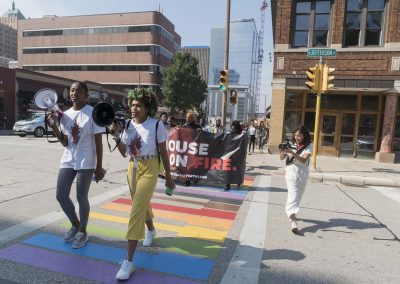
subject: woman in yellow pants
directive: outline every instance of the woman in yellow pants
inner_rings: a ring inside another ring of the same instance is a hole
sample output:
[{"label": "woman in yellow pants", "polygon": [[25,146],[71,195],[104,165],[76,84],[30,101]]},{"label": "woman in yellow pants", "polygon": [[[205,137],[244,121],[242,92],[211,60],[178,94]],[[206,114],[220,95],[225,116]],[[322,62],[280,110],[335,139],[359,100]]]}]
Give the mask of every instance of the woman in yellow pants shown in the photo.
[{"label": "woman in yellow pants", "polygon": [[[144,238],[143,245],[150,246],[156,233],[153,222],[153,214],[150,205],[150,201],[155,190],[159,171],[159,155],[164,165],[166,184],[167,187],[174,188],[175,184],[171,177],[169,161],[167,154],[166,142],[167,138],[163,123],[151,117],[155,115],[158,105],[156,96],[150,90],[136,89],[129,92],[128,97],[132,118],[126,126],[121,138],[118,126],[113,125],[117,130],[114,135],[119,150],[122,156],[130,158],[128,169],[128,182],[131,194],[132,204],[128,229],[126,236],[128,241],[127,254],[127,258],[121,262],[121,267],[116,276],[117,280],[127,280],[134,270],[133,259],[137,244],[139,240]],[[145,235],[145,223],[149,231]]]}]

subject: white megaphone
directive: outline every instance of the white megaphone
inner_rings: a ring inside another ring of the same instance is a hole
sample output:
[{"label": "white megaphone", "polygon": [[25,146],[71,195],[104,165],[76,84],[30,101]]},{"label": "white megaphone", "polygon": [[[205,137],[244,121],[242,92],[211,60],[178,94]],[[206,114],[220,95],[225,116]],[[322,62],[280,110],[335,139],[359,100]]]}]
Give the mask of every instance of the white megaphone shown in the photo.
[{"label": "white megaphone", "polygon": [[58,97],[57,93],[54,90],[47,88],[38,91],[35,95],[33,100],[35,105],[39,108],[42,109],[47,110],[54,114],[55,114],[60,118],[63,114],[62,110],[58,107],[57,103]]}]

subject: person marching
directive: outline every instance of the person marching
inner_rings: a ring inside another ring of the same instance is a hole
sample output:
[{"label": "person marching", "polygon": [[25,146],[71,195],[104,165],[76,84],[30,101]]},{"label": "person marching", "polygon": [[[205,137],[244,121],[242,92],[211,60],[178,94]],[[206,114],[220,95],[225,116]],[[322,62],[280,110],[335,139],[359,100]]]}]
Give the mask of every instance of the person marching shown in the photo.
[{"label": "person marching", "polygon": [[[103,150],[102,143],[102,134],[105,129],[96,125],[93,121],[92,117],[93,107],[87,104],[88,96],[88,88],[86,84],[81,82],[76,82],[71,85],[69,94],[73,106],[63,113],[59,120],[61,132],[57,125],[58,116],[54,113],[50,113],[48,117],[48,124],[53,130],[56,136],[65,149],[60,162],[60,167],[57,180],[57,184],[56,197],[62,208],[72,225],[70,229],[64,237],[64,243],[73,242],[72,248],[79,248],[85,246],[89,238],[86,228],[88,222],[90,207],[88,197],[89,188],[94,175],[96,182],[104,177],[105,171],[102,167]],[[70,198],[71,187],[76,176],[76,180],[77,200],[79,205],[79,219],[76,213],[74,204]]]},{"label": "person marching", "polygon": [[[129,157],[128,174],[128,183],[131,195],[132,203],[126,239],[128,240],[126,259],[121,262],[121,266],[116,276],[117,280],[128,280],[134,269],[133,258],[137,244],[139,239],[144,239],[143,246],[151,246],[153,239],[156,235],[156,231],[153,222],[153,213],[150,205],[150,201],[152,197],[156,187],[159,170],[159,154],[161,157],[165,172],[166,187],[175,188],[175,182],[171,179],[170,167],[168,158],[166,145],[167,135],[163,123],[151,117],[155,115],[158,107],[157,97],[150,90],[140,89],[136,89],[129,92],[128,97],[132,118],[127,125],[121,138],[117,125],[112,125],[118,129],[114,135],[119,151],[123,157]],[[145,224],[147,225],[148,231],[145,236]]]},{"label": "person marching", "polygon": [[286,180],[288,193],[286,205],[286,212],[291,224],[291,229],[293,233],[297,233],[298,229],[296,216],[299,211],[299,205],[303,194],[307,184],[309,173],[309,160],[312,155],[313,144],[312,146],[309,130],[304,125],[294,130],[293,135],[288,147],[281,148],[280,157],[281,161],[286,158],[285,177]]}]

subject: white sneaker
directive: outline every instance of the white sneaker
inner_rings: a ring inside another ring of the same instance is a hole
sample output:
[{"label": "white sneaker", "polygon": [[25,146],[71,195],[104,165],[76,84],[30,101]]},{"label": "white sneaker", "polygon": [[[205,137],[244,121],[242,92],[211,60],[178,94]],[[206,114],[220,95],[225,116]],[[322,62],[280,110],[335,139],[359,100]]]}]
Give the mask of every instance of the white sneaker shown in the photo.
[{"label": "white sneaker", "polygon": [[297,233],[298,231],[298,226],[296,220],[292,220],[291,223],[291,230],[293,233]]},{"label": "white sneaker", "polygon": [[120,261],[121,267],[116,275],[116,279],[119,280],[125,280],[129,279],[130,275],[134,272],[134,267],[133,262],[131,262],[127,260],[122,260]]},{"label": "white sneaker", "polygon": [[156,235],[156,231],[154,230],[152,231],[148,231],[146,234],[146,236],[144,240],[143,241],[143,246],[146,247],[151,246],[152,243],[154,238]]}]

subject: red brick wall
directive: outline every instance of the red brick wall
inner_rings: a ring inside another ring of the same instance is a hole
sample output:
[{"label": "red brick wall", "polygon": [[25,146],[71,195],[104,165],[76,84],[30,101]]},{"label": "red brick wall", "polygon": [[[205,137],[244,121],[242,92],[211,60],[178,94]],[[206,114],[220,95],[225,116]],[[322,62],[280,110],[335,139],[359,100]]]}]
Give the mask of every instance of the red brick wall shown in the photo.
[{"label": "red brick wall", "polygon": [[[332,58],[327,57],[323,59],[331,67],[336,68],[335,76],[337,78],[341,76],[356,78],[375,78],[400,80],[400,71],[391,71],[392,57],[400,57],[400,50],[391,49],[392,51],[385,50],[385,47],[367,48],[362,47],[356,48],[352,47],[350,51],[346,51],[346,48],[339,50],[336,57]],[[287,45],[290,52],[282,52],[276,51],[275,56],[274,77],[285,77],[288,75],[292,75],[294,70],[299,75],[305,74],[305,70],[318,62],[318,59],[308,58],[304,49],[296,53],[296,49],[290,49],[291,37],[292,4],[296,1],[286,0],[273,1],[272,6],[273,19],[276,19],[274,23],[274,40],[275,44]],[[400,0],[389,0],[389,8],[387,15],[387,21],[385,33],[385,43],[400,43]],[[346,0],[337,0],[333,1],[332,12],[332,23],[331,36],[332,44],[336,44],[341,45],[343,40],[343,29],[345,13]],[[284,70],[276,70],[276,57],[284,57]]]}]

